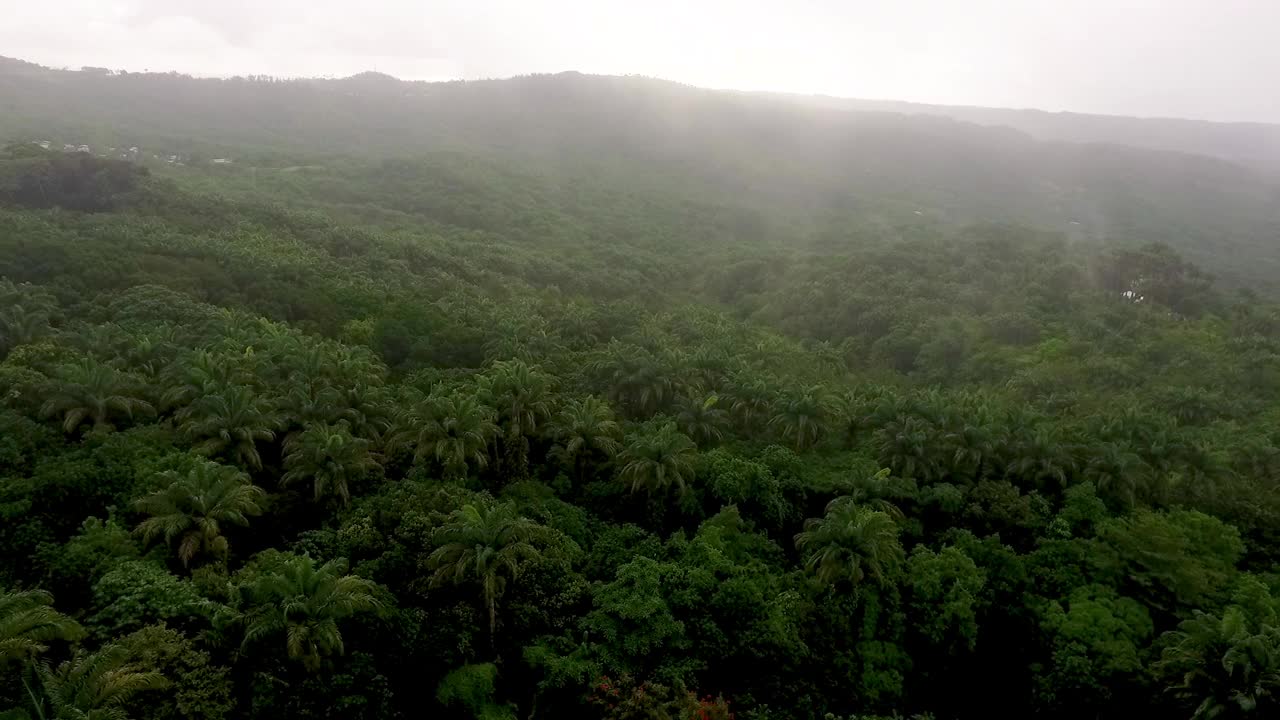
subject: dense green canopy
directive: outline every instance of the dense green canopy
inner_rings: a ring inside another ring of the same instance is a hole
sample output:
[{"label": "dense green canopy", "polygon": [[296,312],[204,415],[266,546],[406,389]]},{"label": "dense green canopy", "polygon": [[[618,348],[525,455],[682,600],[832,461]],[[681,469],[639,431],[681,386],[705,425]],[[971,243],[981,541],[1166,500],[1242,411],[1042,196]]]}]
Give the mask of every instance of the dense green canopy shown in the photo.
[{"label": "dense green canopy", "polygon": [[[1164,180],[1212,209],[1188,235],[1164,237],[1180,215],[1143,202],[1157,154],[1134,153],[1132,195],[1080,169],[1081,196],[1111,198],[1134,222],[1106,239],[1047,231],[1039,212],[985,212],[1005,180],[962,171],[987,144],[1039,168],[1040,153],[1090,154],[969,129],[911,148],[918,163],[938,162],[927,186],[896,183],[892,167],[808,163],[838,131],[756,156],[733,142],[816,113],[682,89],[676,94],[743,111],[737,130],[703,153],[694,140],[642,149],[636,125],[607,126],[554,107],[624,103],[629,84],[543,78],[446,88],[469,103],[441,116],[440,133],[495,115],[445,152],[424,140],[399,156],[376,137],[363,155],[323,145],[341,123],[312,115],[315,86],[262,80],[219,83],[217,91],[272,119],[294,106],[303,135],[277,138],[219,113],[202,126],[178,100],[209,85],[180,77],[74,77],[74,102],[102,141],[156,146],[121,160],[15,144],[0,154],[0,710],[30,718],[646,718],[1061,717],[1270,717],[1280,710],[1280,313],[1266,295],[1219,284],[1189,258],[1214,256],[1207,228],[1222,220],[1226,246],[1255,237],[1257,215],[1231,226],[1214,190],[1188,191],[1219,166],[1188,159]],[[173,89],[162,116],[117,126],[130,112],[103,99],[135,82]],[[174,128],[237,157],[235,163],[166,162]],[[396,102],[351,117],[398,119],[389,136],[424,138],[428,131]],[[524,102],[540,110],[502,152],[484,145]],[[597,163],[552,142],[584,124],[586,149],[616,141],[618,152]],[[903,208],[953,195],[967,211],[923,221]],[[1248,246],[1255,276],[1280,257],[1274,247]],[[855,180],[857,203],[823,194]],[[985,143],[948,157],[967,132]],[[878,128],[905,143],[920,136],[890,126]]]}]

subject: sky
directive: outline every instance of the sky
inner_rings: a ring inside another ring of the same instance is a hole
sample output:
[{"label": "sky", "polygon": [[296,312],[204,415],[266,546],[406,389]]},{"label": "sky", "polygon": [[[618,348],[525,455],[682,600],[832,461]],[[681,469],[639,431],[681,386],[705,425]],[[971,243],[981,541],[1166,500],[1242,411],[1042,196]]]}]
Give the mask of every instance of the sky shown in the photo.
[{"label": "sky", "polygon": [[470,79],[565,71],[655,76],[701,86],[938,103],[1221,120],[1280,122],[1280,0],[531,0],[0,0],[0,54],[56,67],[98,66],[133,71],[176,71],[198,75],[344,76],[371,69],[414,80]]}]

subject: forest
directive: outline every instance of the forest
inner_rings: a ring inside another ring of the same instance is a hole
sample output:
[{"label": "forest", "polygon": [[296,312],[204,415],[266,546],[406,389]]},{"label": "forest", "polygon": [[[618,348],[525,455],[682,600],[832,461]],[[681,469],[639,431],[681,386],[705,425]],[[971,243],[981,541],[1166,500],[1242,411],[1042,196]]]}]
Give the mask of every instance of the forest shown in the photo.
[{"label": "forest", "polygon": [[[69,73],[9,65],[0,82],[74,96],[74,115],[11,92],[0,165],[0,712],[3,720],[340,719],[865,720],[871,718],[1268,718],[1280,710],[1280,313],[1267,280],[1279,259],[1274,185],[1220,159],[1041,142],[979,126],[852,113],[865,132],[905,143],[857,153],[868,167],[811,162],[823,137],[781,142],[782,165],[734,143],[816,111],[761,98],[722,147],[703,146],[703,130],[646,150],[641,132],[544,110],[573,93],[602,108],[646,84],[540,78],[447,85],[440,93],[481,98],[444,119],[341,94],[360,150],[283,129],[308,84],[239,80],[239,96],[272,124],[196,116],[179,98],[203,94],[210,80]],[[1074,232],[1014,175],[964,172],[992,146],[1031,167],[1059,157],[1082,205],[1111,204],[1106,225]],[[118,82],[173,89],[146,96],[158,110],[148,121],[123,122]],[[397,147],[401,130],[443,139]],[[564,143],[586,123],[598,130],[576,148]],[[295,109],[299,126],[339,120]],[[367,77],[335,82],[382,88],[391,80]],[[914,157],[933,169],[894,169]],[[987,212],[1007,198],[1017,212]]]}]

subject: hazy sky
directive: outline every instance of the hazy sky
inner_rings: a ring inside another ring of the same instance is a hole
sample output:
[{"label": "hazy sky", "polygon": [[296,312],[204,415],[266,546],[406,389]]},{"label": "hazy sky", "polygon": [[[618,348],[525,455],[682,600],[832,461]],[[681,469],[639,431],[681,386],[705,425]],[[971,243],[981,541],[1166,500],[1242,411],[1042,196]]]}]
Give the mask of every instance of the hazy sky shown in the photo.
[{"label": "hazy sky", "polygon": [[931,102],[1235,120],[1280,120],[1280,0],[580,0],[0,0],[0,54],[56,66],[92,65],[131,70],[175,70],[196,74],[347,75],[371,68],[408,79],[480,78],[565,70],[657,76],[705,86]]}]

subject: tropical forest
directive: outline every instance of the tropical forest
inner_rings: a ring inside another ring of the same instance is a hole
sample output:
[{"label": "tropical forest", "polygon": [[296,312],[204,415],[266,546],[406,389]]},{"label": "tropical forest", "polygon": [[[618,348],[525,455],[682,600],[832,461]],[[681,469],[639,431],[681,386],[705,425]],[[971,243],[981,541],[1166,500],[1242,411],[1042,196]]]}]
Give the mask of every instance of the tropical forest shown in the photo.
[{"label": "tropical forest", "polygon": [[466,82],[404,82],[377,73],[325,80],[57,70],[0,58],[0,718],[7,720],[402,720],[775,720],[1280,717],[1280,165],[1221,156],[1132,119],[1170,147],[1043,136],[1005,121],[816,103],[799,97],[708,90],[646,78],[561,74]]}]

